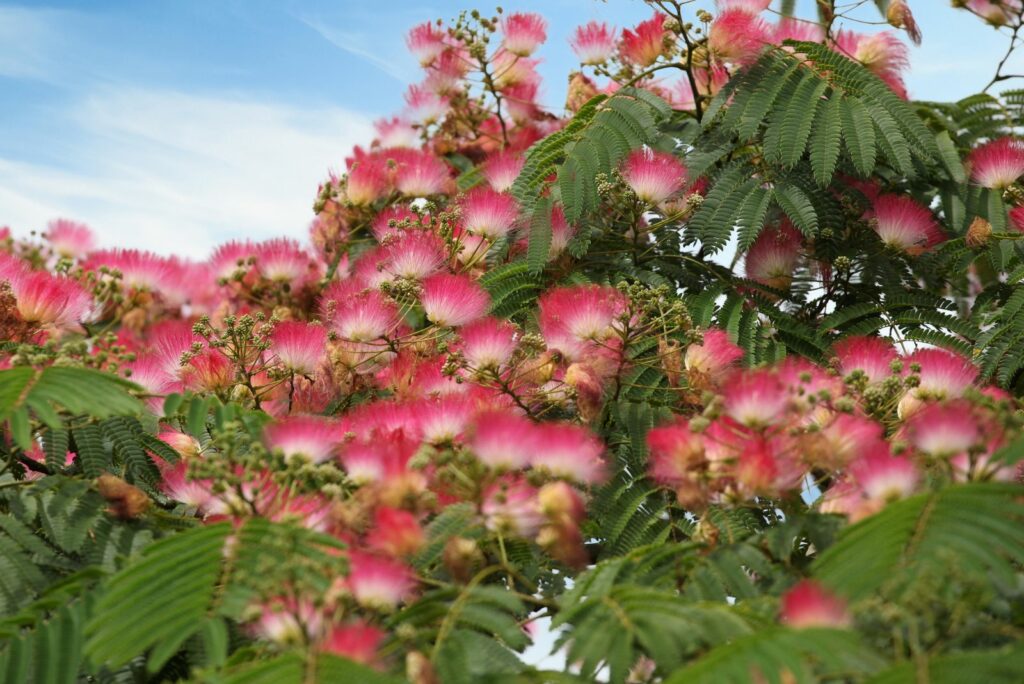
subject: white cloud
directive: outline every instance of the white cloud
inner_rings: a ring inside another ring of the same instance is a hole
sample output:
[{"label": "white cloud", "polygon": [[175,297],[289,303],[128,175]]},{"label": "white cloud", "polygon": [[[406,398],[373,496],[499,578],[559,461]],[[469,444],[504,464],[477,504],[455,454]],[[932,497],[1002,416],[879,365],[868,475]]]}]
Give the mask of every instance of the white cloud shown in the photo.
[{"label": "white cloud", "polygon": [[374,36],[372,43],[364,35],[356,33],[343,31],[330,26],[325,22],[311,17],[299,17],[300,21],[313,30],[333,45],[369,63],[381,71],[402,83],[410,82],[416,75],[404,70],[395,65],[393,60],[390,61],[379,56],[380,48],[379,42],[380,36]]},{"label": "white cloud", "polygon": [[0,220],[21,233],[40,228],[57,215],[72,217],[92,225],[105,245],[130,246],[194,256],[203,256],[214,245],[230,237],[305,236],[317,185],[330,168],[338,168],[353,145],[370,141],[373,129],[367,117],[341,108],[302,108],[241,97],[203,96],[163,90],[118,88],[95,91],[68,110],[68,124],[73,132],[71,154],[57,168],[0,157]]},{"label": "white cloud", "polygon": [[62,44],[62,35],[57,26],[66,13],[59,10],[43,9],[35,9],[11,6],[0,6],[0,76],[19,78],[29,78],[48,81],[53,69],[51,56],[54,46]]}]

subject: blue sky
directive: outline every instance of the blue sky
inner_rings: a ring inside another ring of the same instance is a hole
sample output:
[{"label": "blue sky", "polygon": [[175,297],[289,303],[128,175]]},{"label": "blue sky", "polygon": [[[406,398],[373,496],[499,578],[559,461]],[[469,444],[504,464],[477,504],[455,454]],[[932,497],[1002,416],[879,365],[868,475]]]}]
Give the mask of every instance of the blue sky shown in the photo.
[{"label": "blue sky", "polygon": [[[167,0],[10,3],[0,0],[0,225],[9,224],[18,234],[43,228],[50,217],[67,216],[88,222],[105,242],[203,256],[214,243],[232,237],[302,236],[310,218],[309,207],[317,182],[329,168],[338,168],[351,145],[370,140],[372,120],[401,108],[404,86],[420,78],[415,62],[406,53],[402,39],[407,28],[426,19],[449,18],[471,3],[466,0],[405,1],[321,0]],[[911,95],[929,99],[954,99],[978,90],[986,82],[1006,46],[1006,39],[940,0],[910,0],[924,31],[924,46],[912,50]],[[574,61],[565,40],[575,26],[595,17],[625,27],[649,15],[640,0],[505,0],[505,9],[543,11],[551,26],[548,45],[542,49],[545,99],[553,105],[562,102],[565,76]],[[1016,72],[1024,69],[1024,59],[1016,59]]]}]

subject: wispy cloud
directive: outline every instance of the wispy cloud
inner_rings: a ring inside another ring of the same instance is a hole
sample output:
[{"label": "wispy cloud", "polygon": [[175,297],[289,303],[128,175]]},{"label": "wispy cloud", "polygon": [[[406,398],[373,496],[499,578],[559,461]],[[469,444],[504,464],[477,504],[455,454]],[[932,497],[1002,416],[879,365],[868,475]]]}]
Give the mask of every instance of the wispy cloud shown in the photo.
[{"label": "wispy cloud", "polygon": [[205,96],[165,90],[122,88],[96,91],[69,109],[67,124],[75,131],[73,147],[59,169],[36,163],[0,158],[0,219],[20,232],[42,227],[55,216],[71,216],[91,224],[104,243],[201,256],[215,244],[229,237],[262,238],[284,233],[302,238],[311,215],[310,207],[318,183],[331,167],[338,167],[351,146],[368,141],[373,131],[367,117],[339,108],[307,109],[243,97]]},{"label": "wispy cloud", "polygon": [[49,80],[55,70],[52,55],[53,47],[62,44],[62,33],[58,26],[67,15],[65,11],[12,6],[0,6],[0,76],[41,80]]},{"label": "wispy cloud", "polygon": [[299,15],[298,19],[317,33],[326,40],[337,47],[367,62],[393,78],[403,83],[410,82],[411,74],[379,55],[380,45],[369,45],[367,36],[360,34],[339,30],[318,19]]}]

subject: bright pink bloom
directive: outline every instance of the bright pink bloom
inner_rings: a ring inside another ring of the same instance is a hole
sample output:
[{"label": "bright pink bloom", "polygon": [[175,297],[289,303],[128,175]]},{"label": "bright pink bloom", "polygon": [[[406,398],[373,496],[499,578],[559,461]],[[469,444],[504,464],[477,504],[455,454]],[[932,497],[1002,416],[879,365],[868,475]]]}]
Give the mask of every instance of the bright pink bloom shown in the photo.
[{"label": "bright pink bloom", "polygon": [[842,339],[834,344],[833,351],[839,363],[839,372],[845,377],[856,371],[861,371],[866,377],[869,383],[878,383],[893,375],[892,364],[899,357],[891,342],[879,337],[851,336]]},{"label": "bright pink bloom", "polygon": [[195,508],[205,515],[218,506],[219,502],[212,491],[212,482],[208,480],[196,480],[188,477],[188,464],[184,459],[172,464],[161,461],[157,462],[161,472],[160,490],[169,498]]},{"label": "bright pink bloom", "polygon": [[416,404],[417,421],[424,441],[433,444],[443,444],[451,442],[462,435],[469,425],[476,410],[475,402],[465,395],[449,394],[443,397],[424,399]]},{"label": "bright pink bloom", "polygon": [[802,235],[787,220],[775,228],[767,228],[760,233],[747,252],[745,259],[745,271],[747,278],[776,289],[785,290],[789,288],[794,273],[799,262],[802,250]]},{"label": "bright pink bloom", "polygon": [[481,510],[488,529],[526,538],[530,538],[536,535],[543,521],[537,497],[537,490],[520,477],[508,477],[488,487],[484,494]]},{"label": "bright pink bloom", "polygon": [[1024,206],[1014,207],[1009,211],[1010,227],[1019,232],[1024,233]]},{"label": "bright pink bloom", "polygon": [[363,287],[358,282],[350,281],[336,281],[327,288],[321,297],[320,306],[321,311],[333,330],[342,340],[367,341],[376,340],[391,333],[400,323],[398,311],[394,303],[386,299],[380,291]]},{"label": "bright pink bloom", "polygon": [[468,276],[439,273],[423,280],[420,300],[429,321],[440,326],[457,327],[470,323],[486,314],[490,304],[490,297],[484,289]]},{"label": "bright pink bloom", "polygon": [[571,47],[583,65],[598,65],[604,63],[614,55],[616,44],[615,31],[606,24],[593,21],[576,28],[570,42]]},{"label": "bright pink bloom", "polygon": [[514,325],[505,320],[489,317],[485,317],[464,326],[459,331],[460,344],[459,349],[471,370],[489,369],[500,369],[507,366],[517,346],[516,336],[517,330]]},{"label": "bright pink bloom", "polygon": [[777,422],[784,415],[788,402],[787,392],[776,373],[765,369],[736,372],[725,384],[723,392],[725,413],[739,424],[753,428],[762,428]]},{"label": "bright pink bloom", "polygon": [[540,15],[533,13],[514,12],[506,16],[502,22],[501,26],[504,36],[502,46],[510,52],[521,57],[529,57],[546,39],[546,22]]},{"label": "bright pink bloom", "polygon": [[844,628],[850,625],[851,619],[847,611],[845,602],[813,580],[803,580],[781,596],[780,620],[789,627],[797,629],[822,627],[829,628]]},{"label": "bright pink bloom", "polygon": [[450,184],[450,176],[449,169],[445,163],[428,152],[412,152],[397,159],[398,167],[395,183],[400,193],[408,197],[424,197],[439,194],[445,191]]},{"label": "bright pink bloom", "polygon": [[390,205],[375,215],[371,227],[372,231],[378,242],[385,242],[389,236],[399,237],[407,230],[416,230],[421,224],[421,217],[409,208],[403,205]]},{"label": "bright pink bloom", "polygon": [[969,360],[953,352],[942,349],[922,349],[915,352],[905,360],[908,371],[913,364],[919,366],[919,383],[914,393],[921,398],[951,399],[959,397],[974,383],[978,376],[978,370]]},{"label": "bright pink bloom", "polygon": [[346,180],[345,189],[345,197],[353,204],[357,206],[367,206],[383,198],[388,192],[390,188],[390,182],[389,171],[385,162],[382,158],[374,156],[367,156],[355,162],[349,170]]},{"label": "bright pink bloom", "polygon": [[688,484],[692,480],[694,471],[705,463],[704,446],[704,439],[702,435],[692,432],[686,422],[680,420],[673,424],[652,429],[648,432],[646,440],[650,456],[648,467],[652,479],[661,484],[672,487]]},{"label": "bright pink bloom", "polygon": [[746,496],[776,496],[779,492],[782,473],[781,463],[776,457],[777,440],[760,437],[747,439],[737,458],[733,468],[733,473],[739,490]]},{"label": "bright pink bloom", "polygon": [[299,321],[284,321],[277,324],[272,332],[270,350],[285,367],[300,374],[311,375],[319,366],[324,356],[327,334],[323,326]]},{"label": "bright pink bloom", "polygon": [[907,195],[881,195],[874,203],[873,209],[868,213],[872,225],[884,244],[912,255],[917,255],[945,240],[943,233],[931,211]]},{"label": "bright pink bloom", "polygon": [[720,60],[743,65],[753,62],[767,43],[772,39],[771,29],[761,18],[741,8],[732,8],[723,10],[716,16],[709,29],[708,40],[708,49]]},{"label": "bright pink bloom", "polygon": [[419,141],[419,134],[409,121],[399,117],[393,117],[389,119],[380,119],[373,124],[377,135],[377,142],[381,149],[398,148],[408,148],[415,147]]},{"label": "bright pink bloom", "polygon": [[173,278],[173,270],[168,260],[152,253],[126,249],[93,251],[87,260],[86,268],[96,270],[103,266],[118,270],[122,275],[121,282],[125,288],[135,290],[159,291]]},{"label": "bright pink bloom", "polygon": [[448,99],[438,94],[425,86],[417,85],[410,85],[405,95],[406,107],[406,116],[412,121],[423,125],[427,125],[437,122],[447,113],[449,106]]},{"label": "bright pink bloom", "polygon": [[447,48],[445,33],[433,24],[429,22],[425,22],[412,28],[406,38],[406,43],[410,51],[418,59],[421,66],[429,66]]},{"label": "bright pink bloom", "polygon": [[265,429],[265,441],[269,449],[282,451],[286,459],[303,458],[316,463],[324,462],[332,457],[335,449],[344,437],[344,433],[337,421],[318,416],[295,415],[269,425]]},{"label": "bright pink bloom", "polygon": [[431,232],[419,230],[404,231],[397,239],[388,243],[385,248],[385,270],[395,277],[420,280],[441,270],[446,262],[446,249],[443,241]]},{"label": "bright pink bloom", "polygon": [[818,433],[822,441],[821,453],[814,454],[814,461],[831,467],[839,468],[855,460],[858,455],[868,450],[885,448],[884,442],[883,427],[878,422],[859,415],[843,413],[838,413],[831,422]]},{"label": "bright pink bloom", "polygon": [[515,224],[519,215],[519,208],[515,198],[486,187],[476,187],[460,200],[462,226],[471,233],[482,236],[493,241],[505,236]]},{"label": "bright pink bloom", "polygon": [[88,315],[93,303],[92,295],[88,292],[76,281],[68,277],[55,275],[42,271],[35,271],[16,276],[10,281],[11,289],[16,301],[18,313],[23,321],[39,325],[51,325],[63,329],[73,328]]},{"label": "bright pink bloom", "polygon": [[358,604],[366,608],[388,612],[395,609],[399,604],[411,597],[415,582],[412,574],[408,567],[401,562],[358,551],[349,550],[350,571],[345,584]]},{"label": "bright pink bloom", "polygon": [[95,248],[96,239],[91,229],[84,224],[67,219],[57,219],[49,222],[45,237],[55,252],[62,257],[78,259],[80,260]]},{"label": "bright pink bloom", "polygon": [[486,411],[477,415],[474,420],[475,427],[467,445],[477,459],[490,468],[502,470],[513,470],[527,467],[533,454],[542,446],[536,439],[537,435],[534,424],[523,416],[505,411]]},{"label": "bright pink bloom", "polygon": [[1014,183],[1024,172],[1024,141],[1009,137],[1002,137],[980,145],[974,149],[967,158],[971,180],[983,187],[1002,190]]},{"label": "bright pink bloom", "polygon": [[372,550],[394,557],[406,557],[415,554],[422,546],[425,540],[424,532],[416,516],[410,512],[400,509],[384,507],[376,508],[374,515],[373,525],[367,535],[367,543]]},{"label": "bright pink bloom", "polygon": [[313,262],[309,254],[304,251],[295,240],[284,238],[274,238],[258,244],[256,250],[256,267],[261,276],[268,280],[283,283],[290,283],[294,288],[302,284],[309,276],[313,275]]},{"label": "bright pink bloom", "polygon": [[677,192],[685,185],[687,176],[686,168],[679,159],[670,153],[655,151],[647,147],[632,152],[623,163],[622,174],[624,180],[640,199],[651,204],[658,204]]},{"label": "bright pink bloom", "polygon": [[181,368],[181,374],[182,380],[187,388],[196,391],[216,392],[226,390],[234,384],[235,376],[235,369],[230,359],[218,349],[207,347],[191,358],[187,365]]},{"label": "bright pink bloom", "polygon": [[540,299],[540,329],[550,349],[557,349],[570,360],[579,360],[587,349],[614,336],[622,326],[620,318],[626,311],[628,303],[624,295],[615,288],[596,285],[580,285],[549,290]]},{"label": "bright pink bloom", "polygon": [[319,645],[319,649],[323,652],[334,654],[365,665],[370,665],[375,660],[379,646],[388,634],[381,629],[360,620],[356,620],[331,627],[327,635]]},{"label": "bright pink bloom", "polygon": [[701,344],[692,344],[687,347],[684,358],[684,365],[687,370],[707,376],[716,381],[722,378],[744,355],[743,350],[737,345],[731,342],[726,332],[717,328],[710,328],[703,333],[703,340]]},{"label": "bright pink bloom", "polygon": [[229,279],[238,271],[247,272],[250,268],[249,261],[256,256],[256,245],[249,241],[229,241],[218,246],[213,252],[208,262],[210,269],[217,279]]},{"label": "bright pink bloom", "polygon": [[525,162],[525,157],[520,153],[506,150],[491,155],[483,165],[483,174],[493,190],[500,192],[504,192],[510,189],[521,171]]},{"label": "bright pink bloom", "polygon": [[666,32],[664,28],[664,16],[656,13],[652,18],[640,23],[631,30],[627,29],[623,30],[620,43],[620,53],[623,60],[639,67],[646,67],[651,65],[661,56],[665,49]]},{"label": "bright pink bloom", "polygon": [[836,46],[841,53],[860,62],[888,85],[895,93],[906,100],[907,95],[902,75],[909,65],[909,56],[907,47],[893,31],[884,31],[872,34],[859,34],[842,29],[836,37]]},{"label": "bright pink bloom", "polygon": [[981,426],[972,414],[970,404],[961,400],[947,403],[937,403],[929,404],[914,412],[904,427],[906,438],[916,449],[933,458],[942,458],[954,456],[966,452],[982,440]]},{"label": "bright pink bloom", "polygon": [[576,234],[576,230],[574,226],[569,225],[566,220],[563,207],[560,205],[555,205],[552,209],[551,221],[552,235],[549,250],[549,260],[555,258],[567,248],[570,241]]},{"label": "bright pink bloom", "polygon": [[914,493],[920,480],[920,475],[914,463],[907,458],[891,455],[886,445],[867,452],[851,465],[850,471],[853,478],[860,486],[868,498],[876,501],[885,502],[906,497]]},{"label": "bright pink bloom", "polygon": [[538,446],[531,460],[532,466],[537,469],[542,469],[554,476],[564,478],[583,484],[595,484],[602,481],[606,474],[606,465],[602,457],[605,444],[584,427],[566,423],[544,423],[536,426],[536,442]]}]

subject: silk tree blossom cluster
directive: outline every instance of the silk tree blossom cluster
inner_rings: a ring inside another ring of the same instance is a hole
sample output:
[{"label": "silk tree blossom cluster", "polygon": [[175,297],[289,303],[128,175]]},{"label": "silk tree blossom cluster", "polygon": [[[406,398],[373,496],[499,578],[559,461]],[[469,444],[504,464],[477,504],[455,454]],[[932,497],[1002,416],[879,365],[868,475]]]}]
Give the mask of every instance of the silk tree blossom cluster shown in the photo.
[{"label": "silk tree blossom cluster", "polygon": [[964,481],[998,479],[1012,480],[1020,475],[1016,469],[991,459],[1014,432],[1011,396],[1001,390],[978,386],[978,372],[969,360],[946,350],[922,349],[907,355],[897,353],[889,341],[876,337],[849,337],[836,344],[829,364],[821,366],[793,358],[773,366],[747,370],[736,365],[742,353],[721,330],[711,329],[685,352],[690,385],[714,393],[706,410],[699,416],[655,428],[647,434],[652,479],[674,490],[683,508],[699,511],[712,504],[756,498],[783,499],[808,492],[808,482],[829,482],[818,502],[821,510],[845,514],[855,521],[878,511],[888,503],[920,491],[927,480]]}]

